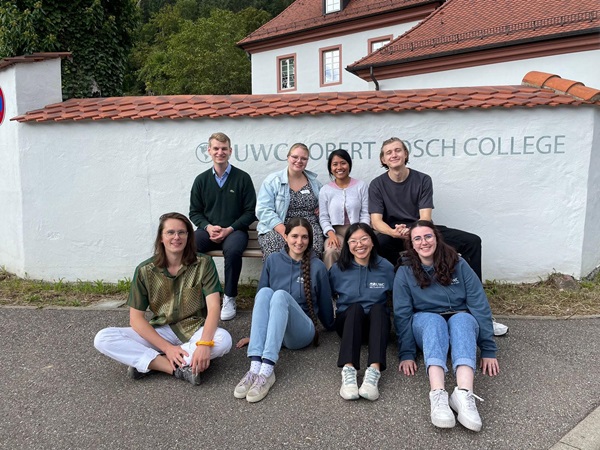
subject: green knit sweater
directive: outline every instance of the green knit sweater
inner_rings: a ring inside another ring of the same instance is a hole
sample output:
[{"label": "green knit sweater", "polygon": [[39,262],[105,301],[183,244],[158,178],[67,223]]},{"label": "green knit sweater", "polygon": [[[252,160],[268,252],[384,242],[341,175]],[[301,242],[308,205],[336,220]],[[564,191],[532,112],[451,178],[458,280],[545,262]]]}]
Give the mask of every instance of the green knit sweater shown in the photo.
[{"label": "green knit sweater", "polygon": [[255,220],[256,194],[251,177],[245,172],[232,166],[224,185],[220,189],[211,168],[197,176],[193,184],[191,192],[189,218],[197,227],[203,229],[208,225],[218,225],[222,227],[231,227],[235,230],[246,231]]}]

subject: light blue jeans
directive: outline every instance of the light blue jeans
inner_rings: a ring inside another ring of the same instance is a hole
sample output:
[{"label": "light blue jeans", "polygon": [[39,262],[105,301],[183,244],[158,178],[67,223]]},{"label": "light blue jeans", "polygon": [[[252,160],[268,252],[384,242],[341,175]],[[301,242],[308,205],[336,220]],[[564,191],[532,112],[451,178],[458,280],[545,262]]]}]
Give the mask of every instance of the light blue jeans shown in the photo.
[{"label": "light blue jeans", "polygon": [[451,350],[452,367],[455,373],[457,367],[461,365],[470,366],[475,372],[476,366],[477,339],[479,331],[479,326],[476,320],[471,314],[464,312],[457,313],[451,316],[448,321],[438,313],[418,312],[413,315],[412,325],[413,333],[417,346],[423,350],[425,363],[427,371],[431,365],[442,367],[446,373],[448,371],[446,364],[449,346]]},{"label": "light blue jeans", "polygon": [[273,291],[271,288],[265,287],[260,289],[255,298],[252,316],[250,339],[248,350],[248,357],[261,357],[277,362],[282,344],[288,349],[299,349],[308,346],[313,340],[315,333],[314,324],[291,295],[287,292],[282,290]]}]

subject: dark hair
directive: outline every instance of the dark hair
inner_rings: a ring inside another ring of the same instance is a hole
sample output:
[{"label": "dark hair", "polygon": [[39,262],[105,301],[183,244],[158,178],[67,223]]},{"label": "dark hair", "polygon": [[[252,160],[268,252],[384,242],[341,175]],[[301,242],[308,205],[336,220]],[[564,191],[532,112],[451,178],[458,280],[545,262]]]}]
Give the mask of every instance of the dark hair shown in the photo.
[{"label": "dark hair", "polygon": [[[441,234],[435,225],[430,220],[418,220],[410,226],[410,232],[409,236],[412,236],[412,231],[417,227],[428,227],[433,230],[437,245],[433,256],[434,264],[434,276],[436,281],[443,286],[447,286],[451,284],[452,280],[452,274],[458,262],[458,254],[455,249],[445,243]],[[412,269],[414,275],[417,282],[421,288],[429,287],[433,281],[423,268],[421,261],[415,249],[411,238],[409,241],[409,249],[407,250],[408,264]]]},{"label": "dark hair", "polygon": [[166,220],[171,219],[176,219],[181,221],[185,224],[187,233],[188,233],[186,245],[183,252],[182,263],[186,265],[190,265],[197,260],[196,251],[196,245],[194,232],[192,224],[188,218],[184,215],[176,212],[170,212],[160,216],[158,229],[154,247],[154,265],[161,268],[166,268],[168,264],[165,248],[162,242],[162,236]]},{"label": "dark hair", "polygon": [[341,158],[347,162],[349,166],[349,173],[351,172],[352,168],[352,160],[349,154],[346,150],[342,149],[339,149],[335,150],[329,155],[328,160],[328,164],[327,166],[330,177],[332,180],[334,177],[331,168],[333,157],[337,156]]},{"label": "dark hair", "polygon": [[338,259],[337,263],[340,270],[344,271],[350,268],[354,259],[354,257],[350,251],[348,242],[352,234],[359,230],[361,230],[368,234],[372,241],[373,247],[370,253],[368,265],[368,269],[374,269],[377,264],[377,260],[379,245],[377,237],[372,229],[368,224],[362,223],[355,223],[350,225],[345,234],[341,251],[340,256]]},{"label": "dark hair", "polygon": [[[310,261],[313,244],[313,230],[311,225],[308,220],[302,217],[294,217],[287,222],[285,226],[285,235],[289,234],[294,227],[303,227],[308,231],[309,240],[307,248],[302,256],[301,267],[303,280],[304,292],[309,312],[309,316],[313,322],[315,329],[315,336],[313,343],[316,347],[318,344],[317,319],[314,310],[311,290]],[[288,253],[289,251],[289,246],[286,244],[285,248]]]},{"label": "dark hair", "polygon": [[383,142],[381,147],[380,154],[380,160],[381,166],[385,168],[386,169],[390,169],[387,165],[382,162],[383,154],[383,149],[385,146],[390,144],[394,142],[399,142],[401,145],[406,154],[405,165],[409,163],[409,152],[406,145],[405,144],[400,138],[396,137],[391,137]]}]

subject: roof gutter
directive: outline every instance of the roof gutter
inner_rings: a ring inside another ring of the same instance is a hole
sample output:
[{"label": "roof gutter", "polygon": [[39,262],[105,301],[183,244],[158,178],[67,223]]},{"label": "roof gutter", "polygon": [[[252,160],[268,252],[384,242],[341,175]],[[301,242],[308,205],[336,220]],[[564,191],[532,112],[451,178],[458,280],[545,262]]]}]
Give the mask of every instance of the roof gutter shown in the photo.
[{"label": "roof gutter", "polygon": [[373,67],[371,64],[370,69],[370,76],[375,85],[375,90],[378,91],[380,90],[379,82],[377,80],[374,75]]}]

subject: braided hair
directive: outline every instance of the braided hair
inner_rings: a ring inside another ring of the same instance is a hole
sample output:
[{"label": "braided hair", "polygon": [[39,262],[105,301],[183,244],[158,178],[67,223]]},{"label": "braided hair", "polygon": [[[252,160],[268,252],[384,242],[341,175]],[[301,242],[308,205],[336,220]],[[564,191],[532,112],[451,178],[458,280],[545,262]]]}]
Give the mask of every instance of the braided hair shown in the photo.
[{"label": "braided hair", "polygon": [[[295,217],[288,221],[285,226],[285,234],[287,235],[296,227],[302,227],[306,229],[308,234],[309,240],[308,245],[302,257],[301,266],[303,281],[304,293],[308,309],[309,315],[315,327],[315,336],[313,343],[316,347],[318,344],[317,319],[314,309],[312,298],[310,269],[311,265],[310,261],[313,244],[313,230],[308,220],[302,217]],[[286,243],[286,250],[289,254],[289,247]]]}]

